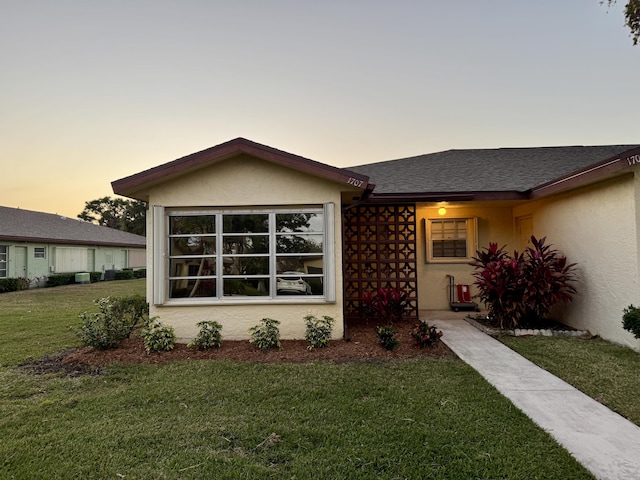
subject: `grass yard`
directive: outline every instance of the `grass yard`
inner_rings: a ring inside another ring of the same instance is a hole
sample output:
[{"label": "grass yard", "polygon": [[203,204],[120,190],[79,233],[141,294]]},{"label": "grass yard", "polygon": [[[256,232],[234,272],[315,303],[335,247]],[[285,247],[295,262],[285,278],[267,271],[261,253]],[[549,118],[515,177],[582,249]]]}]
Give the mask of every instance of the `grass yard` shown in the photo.
[{"label": "grass yard", "polygon": [[264,478],[329,479],[377,478],[492,479],[584,479],[593,477],[562,448],[461,360],[442,359],[337,363],[327,362],[257,364],[246,362],[214,361],[175,362],[157,366],[139,365],[109,367],[102,376],[35,375],[16,366],[29,357],[36,357],[78,344],[67,326],[77,324],[80,311],[91,309],[93,300],[102,296],[142,293],[145,281],[126,281],[38,290],[0,295],[0,439],[0,478],[33,479],[101,478],[152,479],[245,479]]},{"label": "grass yard", "polygon": [[637,396],[640,391],[640,354],[629,348],[616,345],[598,338],[594,339],[583,339],[572,337],[505,337],[499,339],[507,346],[538,365],[640,426],[640,403]]}]

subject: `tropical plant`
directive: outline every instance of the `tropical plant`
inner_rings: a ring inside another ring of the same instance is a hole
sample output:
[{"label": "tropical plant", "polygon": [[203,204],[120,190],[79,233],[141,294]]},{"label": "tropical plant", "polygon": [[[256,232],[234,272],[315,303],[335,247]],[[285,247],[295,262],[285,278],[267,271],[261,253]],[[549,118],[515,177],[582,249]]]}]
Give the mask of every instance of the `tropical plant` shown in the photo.
[{"label": "tropical plant", "polygon": [[526,320],[533,320],[546,318],[554,305],[560,302],[569,303],[576,292],[574,284],[576,280],[575,265],[567,263],[567,258],[549,245],[545,245],[546,237],[539,239],[532,236],[531,241],[532,246],[527,248],[524,253],[525,259],[522,270],[524,290],[522,300],[525,307],[524,314]]},{"label": "tropical plant", "polygon": [[222,334],[221,336],[222,325],[215,321],[201,321],[196,324],[200,329],[196,337],[188,345],[188,347],[194,347],[200,350],[205,350],[215,348],[220,348],[222,341]]},{"label": "tropical plant", "polygon": [[308,315],[304,318],[306,326],[305,338],[309,344],[307,348],[311,350],[314,348],[323,348],[327,346],[331,337],[332,327],[335,321],[331,316],[324,316],[319,319],[313,315]]},{"label": "tropical plant", "polygon": [[471,264],[476,268],[474,273],[475,283],[479,291],[479,297],[489,310],[489,316],[495,319],[501,328],[507,328],[518,324],[522,313],[521,308],[522,295],[521,276],[523,257],[514,251],[514,257],[509,257],[503,247],[498,248],[497,243],[490,243],[488,248],[479,251]]},{"label": "tropical plant", "polygon": [[250,337],[251,337],[249,341],[261,350],[266,351],[272,348],[282,348],[280,340],[280,334],[278,326],[281,323],[277,320],[268,318],[263,318],[259,324],[249,329]]},{"label": "tropical plant", "polygon": [[141,335],[143,339],[145,348],[148,353],[163,351],[169,351],[173,349],[176,341],[176,337],[173,327],[165,325],[158,321],[156,317],[149,320],[147,327],[142,330]]},{"label": "tropical plant", "polygon": [[396,333],[392,325],[386,325],[377,327],[376,332],[380,342],[381,346],[387,350],[392,350],[400,343],[395,337]]},{"label": "tropical plant", "polygon": [[430,347],[435,345],[443,335],[443,331],[437,330],[435,326],[430,326],[426,321],[417,321],[414,325],[410,332],[416,343],[420,348],[424,348],[426,346]]},{"label": "tropical plant", "polygon": [[635,338],[640,339],[640,308],[636,307],[632,304],[623,310],[623,328],[628,331],[634,334]]},{"label": "tropical plant", "polygon": [[380,318],[389,324],[401,320],[402,316],[407,308],[408,304],[407,295],[398,289],[392,288],[379,288],[375,295],[368,291],[363,298],[363,311],[366,316],[370,318]]},{"label": "tropical plant", "polygon": [[488,248],[478,251],[471,264],[474,268],[475,284],[479,291],[479,297],[489,310],[489,316],[493,318],[501,328],[515,328],[522,322],[534,323],[547,317],[553,306],[558,302],[569,303],[576,291],[573,284],[576,280],[575,264],[568,264],[565,256],[545,243],[546,237],[538,239],[532,235],[531,240],[532,245],[521,254],[515,251],[512,256],[508,255],[503,247],[498,248],[497,243],[490,243]]}]

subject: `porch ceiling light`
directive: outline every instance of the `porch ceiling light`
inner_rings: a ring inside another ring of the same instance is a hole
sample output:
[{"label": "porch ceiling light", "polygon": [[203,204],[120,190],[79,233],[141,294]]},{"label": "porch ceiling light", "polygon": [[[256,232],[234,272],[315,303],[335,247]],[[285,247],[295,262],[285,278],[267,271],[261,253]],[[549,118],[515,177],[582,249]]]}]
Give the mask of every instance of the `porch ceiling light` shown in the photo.
[{"label": "porch ceiling light", "polygon": [[438,209],[438,213],[440,216],[444,216],[446,213],[446,208],[443,206]]}]

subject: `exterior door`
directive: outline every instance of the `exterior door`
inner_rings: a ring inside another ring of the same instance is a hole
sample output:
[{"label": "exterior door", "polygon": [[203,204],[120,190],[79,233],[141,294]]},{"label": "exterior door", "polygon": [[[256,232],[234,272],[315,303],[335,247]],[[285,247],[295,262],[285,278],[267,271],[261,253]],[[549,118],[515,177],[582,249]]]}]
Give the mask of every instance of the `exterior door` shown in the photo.
[{"label": "exterior door", "polygon": [[27,247],[14,246],[14,268],[15,276],[18,277],[27,278],[28,274],[27,255]]},{"label": "exterior door", "polygon": [[520,252],[524,251],[526,248],[531,246],[531,237],[533,234],[533,221],[532,216],[528,216],[524,217],[518,217],[517,220],[518,242],[519,243],[518,247]]}]

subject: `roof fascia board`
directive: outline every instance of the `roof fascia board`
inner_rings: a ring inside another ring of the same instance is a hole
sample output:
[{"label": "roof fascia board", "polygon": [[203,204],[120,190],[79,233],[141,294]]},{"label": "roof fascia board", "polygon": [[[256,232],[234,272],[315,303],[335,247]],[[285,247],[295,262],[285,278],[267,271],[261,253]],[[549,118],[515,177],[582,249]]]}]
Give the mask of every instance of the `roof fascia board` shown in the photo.
[{"label": "roof fascia board", "polygon": [[625,151],[616,156],[607,159],[582,169],[570,173],[564,176],[531,189],[529,196],[532,199],[538,198],[569,190],[592,183],[623,173],[634,165],[640,164],[640,147]]},{"label": "roof fascia board", "polygon": [[279,150],[241,138],[237,138],[228,142],[186,156],[139,173],[111,182],[114,193],[126,196],[148,185],[162,181],[171,176],[177,176],[202,167],[210,163],[222,161],[238,155],[245,154],[267,161],[341,183],[364,190],[368,189],[368,176],[315,161]]},{"label": "roof fascia board", "polygon": [[452,202],[506,200],[525,200],[529,197],[524,193],[513,191],[506,191],[502,192],[425,192],[398,194],[374,194],[369,197],[368,202],[374,203],[395,202]]},{"label": "roof fascia board", "polygon": [[146,248],[146,244],[123,243],[113,242],[89,241],[83,241],[71,239],[54,239],[43,237],[28,237],[8,236],[0,235],[0,241],[20,243],[36,243],[61,244],[95,246],[121,247],[132,248]]}]

